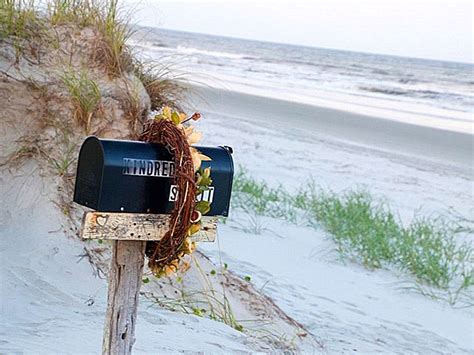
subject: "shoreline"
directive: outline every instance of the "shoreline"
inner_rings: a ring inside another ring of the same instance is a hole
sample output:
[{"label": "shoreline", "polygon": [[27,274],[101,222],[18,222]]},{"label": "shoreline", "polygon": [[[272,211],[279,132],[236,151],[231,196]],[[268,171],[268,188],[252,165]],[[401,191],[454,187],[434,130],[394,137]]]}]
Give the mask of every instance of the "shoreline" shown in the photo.
[{"label": "shoreline", "polygon": [[[282,132],[286,130],[299,130],[318,138],[325,137],[397,154],[413,156],[417,158],[461,169],[464,173],[472,177],[473,145],[474,136],[471,134],[424,126],[329,108],[302,103],[215,88],[188,85],[193,97],[193,107],[205,105],[207,109],[223,115],[253,117],[261,124],[266,124],[272,127],[279,126]],[[238,106],[238,112],[234,109]]]},{"label": "shoreline", "polygon": [[208,73],[205,73],[206,79],[196,84],[200,86],[211,87],[216,89],[246,94],[273,99],[280,99],[283,95],[285,101],[341,111],[382,119],[421,126],[463,133],[473,133],[473,122],[471,113],[435,107],[420,103],[412,103],[395,100],[394,98],[379,97],[361,93],[348,93],[311,89],[293,91],[289,89],[285,89],[257,86],[252,81],[242,80],[240,78]]}]

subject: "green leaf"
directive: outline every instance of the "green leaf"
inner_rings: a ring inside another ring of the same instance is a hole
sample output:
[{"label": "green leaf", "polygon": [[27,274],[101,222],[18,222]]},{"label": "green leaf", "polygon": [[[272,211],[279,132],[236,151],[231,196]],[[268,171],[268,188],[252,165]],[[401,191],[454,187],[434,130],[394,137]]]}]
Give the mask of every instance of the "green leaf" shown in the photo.
[{"label": "green leaf", "polygon": [[194,315],[202,317],[202,313],[201,309],[193,307],[192,310]]},{"label": "green leaf", "polygon": [[210,210],[210,202],[208,201],[198,201],[200,202],[196,203],[195,209],[201,213],[203,215],[207,214]]},{"label": "green leaf", "polygon": [[209,177],[202,176],[200,180],[198,185],[201,186],[208,186],[212,184],[212,179]]},{"label": "green leaf", "polygon": [[196,191],[196,196],[198,196],[202,193],[211,189],[207,186],[199,186],[197,192]]},{"label": "green leaf", "polygon": [[181,121],[181,119],[178,113],[176,112],[172,112],[171,117],[172,122],[176,125],[178,125]]},{"label": "green leaf", "polygon": [[146,284],[150,282],[149,278],[147,277],[143,279],[142,282],[144,284]]},{"label": "green leaf", "polygon": [[244,279],[245,281],[250,282],[251,281],[251,277],[249,276],[245,276]]},{"label": "green leaf", "polygon": [[196,184],[199,186],[206,186],[206,187],[212,184],[212,180],[210,176],[210,168],[202,169],[201,167],[197,173],[197,175]]},{"label": "green leaf", "polygon": [[211,270],[210,273],[212,275],[216,275],[216,270]]}]

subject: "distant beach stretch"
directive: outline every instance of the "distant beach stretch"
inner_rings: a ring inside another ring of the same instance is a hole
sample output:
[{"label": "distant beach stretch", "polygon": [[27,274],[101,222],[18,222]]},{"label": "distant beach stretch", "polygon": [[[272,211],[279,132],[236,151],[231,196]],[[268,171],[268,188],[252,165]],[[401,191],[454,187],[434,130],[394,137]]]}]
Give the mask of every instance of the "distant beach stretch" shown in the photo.
[{"label": "distant beach stretch", "polygon": [[467,177],[472,166],[473,152],[472,148],[473,142],[472,134],[465,132],[460,132],[386,119],[329,108],[289,101],[282,99],[271,98],[220,89],[194,86],[189,89],[210,104],[216,115],[226,115],[237,120],[243,117],[255,118],[255,124],[279,129],[290,134],[298,134],[298,132],[320,138],[325,136],[337,140],[355,143],[367,147],[408,156],[412,158],[422,158],[464,173]]},{"label": "distant beach stretch", "polygon": [[169,64],[175,74],[196,83],[219,88],[342,110],[378,117],[472,134],[474,97],[473,93],[472,64],[440,61],[373,54],[254,41],[150,28],[140,29],[130,44],[141,49],[146,57]]}]

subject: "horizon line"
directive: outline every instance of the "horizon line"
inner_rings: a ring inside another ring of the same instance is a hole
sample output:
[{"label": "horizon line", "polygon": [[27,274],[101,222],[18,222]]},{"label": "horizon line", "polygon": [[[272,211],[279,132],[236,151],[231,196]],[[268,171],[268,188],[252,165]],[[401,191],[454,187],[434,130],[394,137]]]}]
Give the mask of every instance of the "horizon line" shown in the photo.
[{"label": "horizon line", "polygon": [[334,51],[358,53],[368,55],[380,55],[400,58],[422,60],[431,61],[452,63],[456,64],[469,65],[474,66],[474,58],[472,58],[472,62],[466,62],[457,60],[429,58],[425,57],[408,56],[396,54],[373,52],[358,50],[324,47],[317,46],[305,44],[282,42],[260,39],[251,38],[239,37],[228,35],[220,35],[212,33],[199,32],[195,31],[180,30],[172,28],[167,28],[160,26],[152,26],[148,25],[132,24],[138,27],[177,32],[194,34],[233,39],[257,42],[276,44],[280,44],[292,46],[327,50]]}]

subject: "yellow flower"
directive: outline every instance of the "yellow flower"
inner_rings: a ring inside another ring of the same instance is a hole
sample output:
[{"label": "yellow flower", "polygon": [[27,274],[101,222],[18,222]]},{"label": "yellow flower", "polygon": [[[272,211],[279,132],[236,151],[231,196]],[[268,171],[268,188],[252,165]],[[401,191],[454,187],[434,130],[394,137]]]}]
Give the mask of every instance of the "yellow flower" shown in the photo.
[{"label": "yellow flower", "polygon": [[202,134],[194,129],[194,127],[190,126],[186,127],[184,129],[188,144],[191,145],[198,143],[201,139],[202,138]]},{"label": "yellow flower", "polygon": [[182,251],[186,254],[190,254],[196,249],[196,245],[195,242],[191,241],[191,240],[188,236],[183,243]]},{"label": "yellow flower", "polygon": [[195,171],[198,171],[201,165],[201,162],[204,161],[209,161],[212,159],[207,156],[199,152],[196,148],[192,147],[190,149],[194,167]]},{"label": "yellow flower", "polygon": [[190,262],[186,261],[184,261],[180,267],[180,271],[184,273],[185,272],[191,267]]},{"label": "yellow flower", "polygon": [[165,106],[162,108],[162,112],[163,118],[170,120],[171,118],[171,116],[172,112],[170,107],[169,106]]},{"label": "yellow flower", "polygon": [[201,226],[199,223],[194,223],[196,224],[191,224],[191,225],[188,230],[188,236],[190,236],[196,233],[200,230]]},{"label": "yellow flower", "polygon": [[172,275],[175,271],[171,266],[168,265],[163,268],[164,275],[168,276]]},{"label": "yellow flower", "polygon": [[163,267],[163,270],[166,276],[169,276],[174,273],[178,271],[179,263],[179,259],[175,259],[169,264]]},{"label": "yellow flower", "polygon": [[184,121],[187,117],[188,116],[184,113],[179,113],[180,121],[180,122]]}]

